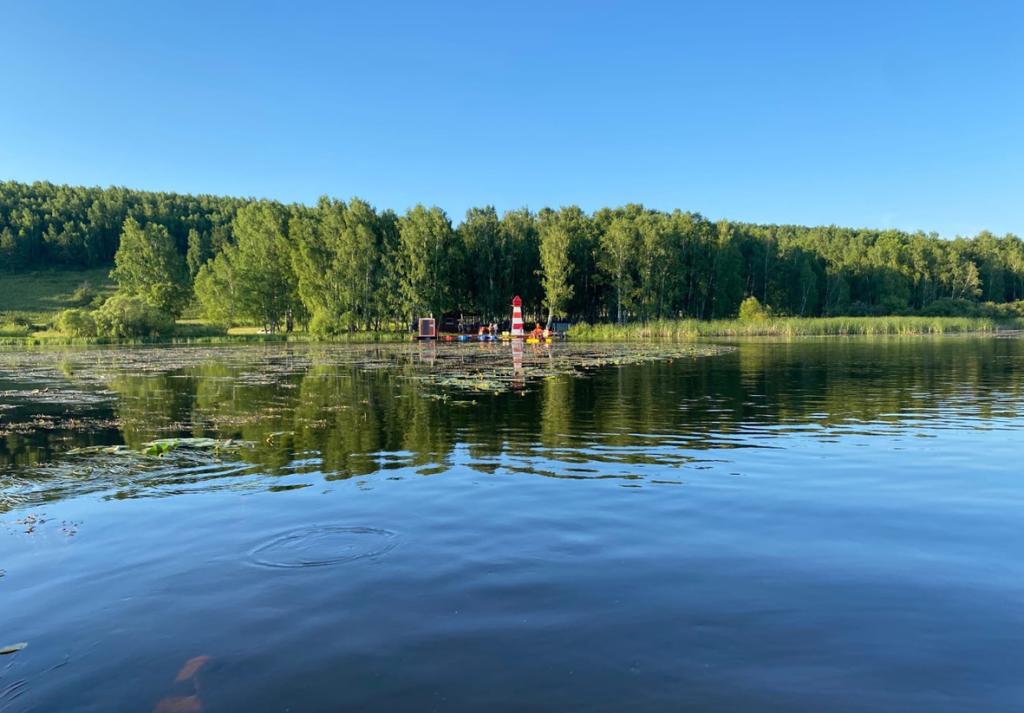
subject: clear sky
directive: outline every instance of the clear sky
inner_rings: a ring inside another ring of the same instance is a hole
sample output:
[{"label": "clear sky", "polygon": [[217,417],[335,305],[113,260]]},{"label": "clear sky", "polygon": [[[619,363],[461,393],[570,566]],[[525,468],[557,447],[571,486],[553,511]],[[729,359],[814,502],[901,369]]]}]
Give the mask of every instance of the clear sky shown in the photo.
[{"label": "clear sky", "polygon": [[0,1],[0,178],[238,195],[311,202],[320,195],[357,196],[400,211],[418,202],[440,205],[458,220],[468,206],[492,204],[500,209],[578,204],[587,210],[630,202],[702,212],[713,219],[920,229],[949,236],[980,231],[1024,233],[1024,2],[825,1],[753,2],[440,2],[65,2]]}]

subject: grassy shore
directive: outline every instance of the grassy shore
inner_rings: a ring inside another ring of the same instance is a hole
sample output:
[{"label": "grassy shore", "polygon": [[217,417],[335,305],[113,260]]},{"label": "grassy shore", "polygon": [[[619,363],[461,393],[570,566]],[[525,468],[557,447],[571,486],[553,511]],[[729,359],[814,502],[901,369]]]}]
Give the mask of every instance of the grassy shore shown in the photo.
[{"label": "grassy shore", "polygon": [[115,287],[109,278],[109,267],[84,270],[58,270],[17,273],[0,272],[0,325],[39,324],[49,321],[60,310],[74,306],[73,298],[76,291],[84,284],[88,284],[98,294],[110,294]]},{"label": "grassy shore", "polygon": [[409,341],[410,335],[404,332],[363,332],[325,337],[310,334],[303,331],[269,334],[253,328],[239,328],[228,330],[214,328],[198,329],[193,324],[178,324],[172,334],[150,337],[124,338],[94,337],[73,337],[52,330],[40,331],[25,335],[0,335],[0,347],[35,346],[143,345],[148,344],[193,345],[219,345],[269,343],[365,343]]},{"label": "grassy shore", "polygon": [[754,337],[833,336],[856,335],[935,335],[965,333],[989,333],[1010,329],[1024,329],[1024,320],[998,321],[988,318],[930,317],[912,317],[892,316],[886,317],[775,318],[756,321],[724,320],[707,321],[691,320],[670,320],[621,325],[602,324],[594,325],[582,324],[574,325],[569,331],[570,338],[589,341],[651,340],[678,340],[702,337]]},{"label": "grassy shore", "polygon": [[86,270],[58,270],[17,273],[0,272],[0,346],[83,346],[101,344],[234,344],[276,342],[380,342],[403,341],[409,338],[408,333],[388,331],[363,332],[324,339],[302,331],[285,334],[267,334],[257,327],[238,327],[227,329],[211,325],[201,319],[178,319],[172,333],[156,337],[122,339],[99,337],[73,337],[55,330],[53,326],[57,313],[70,307],[80,306],[76,301],[76,293],[83,284],[88,284],[93,294],[108,295],[114,291],[114,285],[109,278],[109,266]]}]

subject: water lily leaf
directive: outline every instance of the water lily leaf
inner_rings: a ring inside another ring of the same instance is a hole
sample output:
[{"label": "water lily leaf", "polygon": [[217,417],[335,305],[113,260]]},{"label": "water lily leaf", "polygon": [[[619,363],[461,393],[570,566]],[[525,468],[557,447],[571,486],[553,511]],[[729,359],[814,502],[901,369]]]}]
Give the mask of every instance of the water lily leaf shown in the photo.
[{"label": "water lily leaf", "polygon": [[159,439],[143,444],[141,451],[144,455],[161,456],[177,449],[233,451],[252,445],[248,442],[229,439],[225,440],[205,437],[183,437],[176,438]]},{"label": "water lily leaf", "polygon": [[107,454],[116,455],[130,452],[127,446],[121,445],[114,445],[112,446],[93,446],[74,448],[67,451],[67,455],[78,455]]}]

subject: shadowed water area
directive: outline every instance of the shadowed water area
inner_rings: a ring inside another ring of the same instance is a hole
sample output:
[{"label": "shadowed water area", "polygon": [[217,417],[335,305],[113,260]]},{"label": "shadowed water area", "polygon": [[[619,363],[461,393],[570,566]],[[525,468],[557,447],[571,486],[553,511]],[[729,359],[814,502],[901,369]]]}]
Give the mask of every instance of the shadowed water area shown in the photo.
[{"label": "shadowed water area", "polygon": [[1024,563],[1021,546],[1024,341],[1015,336],[721,342],[729,348],[635,347],[558,344],[514,350],[509,344],[352,346],[317,345],[0,351],[0,646],[28,644],[0,658],[0,713],[76,711],[642,711],[1004,711],[1024,709]]}]

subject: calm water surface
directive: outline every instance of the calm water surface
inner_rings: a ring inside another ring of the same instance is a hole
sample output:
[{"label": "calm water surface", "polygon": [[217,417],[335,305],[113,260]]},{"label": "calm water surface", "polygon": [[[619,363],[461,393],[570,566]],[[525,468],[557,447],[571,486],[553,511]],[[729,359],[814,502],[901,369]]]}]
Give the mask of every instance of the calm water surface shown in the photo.
[{"label": "calm water surface", "polygon": [[[0,712],[301,711],[1024,711],[1024,388],[1024,341],[1014,337],[743,342],[732,352],[527,380],[500,394],[468,392],[425,379],[437,354],[428,347],[255,346],[238,348],[0,352],[0,645],[28,642],[26,649],[0,658]],[[160,457],[139,455],[144,443],[173,435],[233,439],[216,451],[183,448]],[[437,348],[473,366],[474,345]],[[89,446],[128,445],[110,454]]]}]

